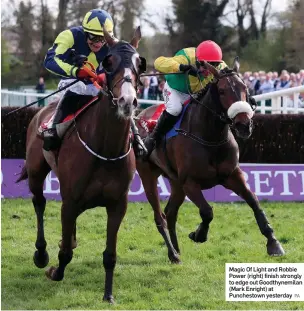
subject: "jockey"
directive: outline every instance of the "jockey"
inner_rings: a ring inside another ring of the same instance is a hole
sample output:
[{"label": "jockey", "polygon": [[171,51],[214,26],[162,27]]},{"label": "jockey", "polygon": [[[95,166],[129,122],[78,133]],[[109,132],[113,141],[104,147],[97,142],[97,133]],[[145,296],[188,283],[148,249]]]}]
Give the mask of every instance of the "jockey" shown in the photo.
[{"label": "jockey", "polygon": [[[71,106],[76,106],[77,101],[98,95],[99,91],[90,80],[90,75],[82,68],[84,60],[88,60],[94,67],[98,76],[98,83],[102,85],[105,81],[105,76],[104,71],[101,65],[102,62],[108,54],[109,48],[104,39],[103,29],[105,28],[112,36],[114,26],[112,18],[109,13],[104,10],[98,9],[93,9],[86,14],[82,22],[82,26],[73,27],[60,33],[55,40],[54,44],[48,51],[44,61],[44,65],[47,70],[62,77],[58,85],[58,89],[64,87],[77,79],[81,80],[66,90],[58,103],[53,119],[48,129],[42,133],[48,150],[52,150],[59,147],[60,141],[56,129],[56,125],[62,122],[67,115],[71,112]],[[144,147],[139,135],[134,135],[134,152],[138,155]]]},{"label": "jockey", "polygon": [[156,145],[161,139],[173,126],[177,121],[182,110],[184,103],[190,99],[190,93],[194,94],[202,90],[206,85],[212,81],[214,75],[208,72],[207,76],[197,72],[196,61],[206,61],[220,70],[228,66],[222,59],[222,50],[215,42],[208,40],[200,43],[197,48],[185,48],[179,51],[172,57],[164,57],[162,56],[156,59],[154,64],[155,69],[163,73],[167,73],[184,72],[188,71],[189,75],[184,74],[174,75],[166,75],[166,82],[163,91],[163,95],[166,107],[159,119],[152,133],[148,135],[144,142],[149,156]]}]

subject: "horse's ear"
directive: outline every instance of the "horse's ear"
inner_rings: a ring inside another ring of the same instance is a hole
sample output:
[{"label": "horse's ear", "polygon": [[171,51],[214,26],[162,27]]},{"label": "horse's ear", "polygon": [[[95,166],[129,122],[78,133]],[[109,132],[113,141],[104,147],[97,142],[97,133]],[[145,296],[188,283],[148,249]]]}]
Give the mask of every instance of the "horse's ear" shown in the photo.
[{"label": "horse's ear", "polygon": [[130,42],[131,45],[136,49],[138,48],[138,44],[141,38],[141,32],[140,27],[139,25],[135,31],[134,35]]},{"label": "horse's ear", "polygon": [[239,71],[240,65],[239,61],[239,57],[237,55],[234,60],[233,67],[233,71],[234,71],[238,73]]},{"label": "horse's ear", "polygon": [[113,47],[117,42],[117,38],[116,40],[114,36],[109,34],[109,33],[105,28],[105,26],[103,30],[104,32],[104,36],[105,40],[107,43],[109,47]]},{"label": "horse's ear", "polygon": [[201,66],[202,66],[209,71],[214,75],[214,77],[218,79],[220,76],[220,72],[213,66],[207,62],[206,61],[202,61],[200,62]]}]

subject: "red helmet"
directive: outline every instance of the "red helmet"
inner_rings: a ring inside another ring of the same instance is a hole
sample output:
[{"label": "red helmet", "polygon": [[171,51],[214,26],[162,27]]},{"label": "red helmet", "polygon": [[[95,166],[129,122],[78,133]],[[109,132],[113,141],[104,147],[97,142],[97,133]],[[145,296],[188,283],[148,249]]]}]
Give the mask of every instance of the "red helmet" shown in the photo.
[{"label": "red helmet", "polygon": [[222,51],[219,45],[214,42],[215,41],[208,40],[200,43],[196,49],[196,56],[199,61],[217,62],[221,62],[222,60]]}]

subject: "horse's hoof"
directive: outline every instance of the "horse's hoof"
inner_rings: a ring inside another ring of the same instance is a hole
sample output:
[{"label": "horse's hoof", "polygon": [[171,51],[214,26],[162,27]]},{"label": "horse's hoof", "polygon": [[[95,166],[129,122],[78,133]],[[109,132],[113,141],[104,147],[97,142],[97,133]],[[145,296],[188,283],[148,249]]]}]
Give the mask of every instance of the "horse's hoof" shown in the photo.
[{"label": "horse's hoof", "polygon": [[275,240],[273,240],[267,243],[267,251],[268,255],[273,256],[282,256],[286,253],[285,252],[279,241]]},{"label": "horse's hoof", "polygon": [[178,253],[170,253],[168,254],[169,260],[172,262],[170,263],[177,264],[181,264],[181,261],[179,257]]},{"label": "horse's hoof", "polygon": [[46,276],[50,279],[54,281],[60,281],[64,278],[59,276],[58,277],[57,268],[52,266],[53,267],[51,267],[45,271]]},{"label": "horse's hoof", "polygon": [[44,253],[42,254],[36,250],[33,257],[34,264],[39,268],[43,268],[47,266],[49,262],[49,256],[47,252],[48,251],[44,251]]},{"label": "horse's hoof", "polygon": [[207,241],[207,237],[201,237],[197,235],[196,236],[196,232],[192,232],[189,234],[189,238],[195,242],[198,243],[203,243]]},{"label": "horse's hoof", "polygon": [[[73,240],[72,243],[72,249],[75,249],[77,246],[78,245],[76,240]],[[61,249],[62,241],[61,239],[58,243],[59,248]]]},{"label": "horse's hoof", "polygon": [[105,301],[109,303],[110,304],[114,304],[115,303],[114,298],[112,295],[107,295],[109,296],[105,296],[103,297],[103,301]]}]

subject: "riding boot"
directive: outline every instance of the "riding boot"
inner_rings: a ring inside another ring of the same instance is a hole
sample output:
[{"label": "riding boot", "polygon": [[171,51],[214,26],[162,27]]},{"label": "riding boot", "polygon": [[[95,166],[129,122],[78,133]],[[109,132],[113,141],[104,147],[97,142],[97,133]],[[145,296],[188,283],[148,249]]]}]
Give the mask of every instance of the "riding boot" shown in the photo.
[{"label": "riding boot", "polygon": [[133,147],[136,158],[143,158],[147,156],[147,150],[144,143],[141,138],[140,133],[139,135],[138,129],[132,117],[131,120],[131,128],[133,135]]},{"label": "riding boot", "polygon": [[76,106],[76,102],[72,103],[77,97],[81,96],[77,94],[70,91],[66,91],[58,103],[55,112],[52,123],[48,129],[43,132],[44,143],[43,148],[47,151],[54,150],[59,148],[61,142],[56,129],[57,124],[61,123],[64,119],[70,112],[71,108],[70,106],[74,104]]},{"label": "riding boot", "polygon": [[148,135],[144,141],[144,143],[147,149],[147,156],[148,158],[155,147],[160,142],[162,138],[174,125],[177,121],[179,117],[180,116],[174,116],[169,113],[165,110],[164,110],[159,119],[155,127],[152,132]]}]

